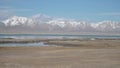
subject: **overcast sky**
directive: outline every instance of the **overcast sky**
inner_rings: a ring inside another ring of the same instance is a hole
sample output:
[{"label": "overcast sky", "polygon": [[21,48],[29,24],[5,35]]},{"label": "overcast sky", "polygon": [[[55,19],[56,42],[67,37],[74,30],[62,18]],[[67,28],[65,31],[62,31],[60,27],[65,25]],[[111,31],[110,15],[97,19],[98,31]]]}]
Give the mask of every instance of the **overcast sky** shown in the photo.
[{"label": "overcast sky", "polygon": [[120,0],[0,0],[0,17],[8,17],[13,15],[22,16],[27,16],[27,17],[42,13],[43,14],[45,14],[49,16],[57,17],[61,17],[71,19],[85,20],[90,21],[100,21],[107,20],[120,21]]}]

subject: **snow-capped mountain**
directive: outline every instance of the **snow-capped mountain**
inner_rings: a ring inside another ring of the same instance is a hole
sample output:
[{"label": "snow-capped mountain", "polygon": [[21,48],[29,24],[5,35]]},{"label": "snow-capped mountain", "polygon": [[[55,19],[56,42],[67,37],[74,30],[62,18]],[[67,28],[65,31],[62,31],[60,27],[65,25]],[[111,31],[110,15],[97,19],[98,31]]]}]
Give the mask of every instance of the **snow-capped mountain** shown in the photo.
[{"label": "snow-capped mountain", "polygon": [[32,16],[32,18],[31,19],[36,22],[41,23],[45,23],[51,21],[49,20],[53,20],[53,17],[48,16],[43,14],[39,14]]},{"label": "snow-capped mountain", "polygon": [[113,29],[120,28],[120,23],[119,22],[107,21],[102,21],[104,22],[99,22],[97,28],[104,29]]},{"label": "snow-capped mountain", "polygon": [[32,26],[34,23],[35,22],[31,19],[24,17],[22,17],[14,16],[2,22],[6,25],[4,26],[12,26],[23,25],[27,25]]},{"label": "snow-capped mountain", "polygon": [[[2,28],[4,28],[8,30],[9,30],[9,28],[12,30],[18,30],[16,29],[30,31],[32,30],[37,32],[44,31],[49,32],[54,31],[52,32],[56,31],[57,32],[61,31],[65,32],[63,31],[68,32],[66,31],[70,32],[69,31],[73,32],[71,31],[76,32],[115,32],[120,33],[120,22],[108,21],[104,21],[96,23],[92,23],[84,21],[72,20],[69,19],[55,18],[45,15],[41,14],[37,15],[27,18],[29,17],[22,17],[14,16],[6,20],[2,21],[2,26],[3,26],[4,23],[4,27],[1,27],[0,28],[4,29]],[[22,29],[21,27],[22,25]]]}]

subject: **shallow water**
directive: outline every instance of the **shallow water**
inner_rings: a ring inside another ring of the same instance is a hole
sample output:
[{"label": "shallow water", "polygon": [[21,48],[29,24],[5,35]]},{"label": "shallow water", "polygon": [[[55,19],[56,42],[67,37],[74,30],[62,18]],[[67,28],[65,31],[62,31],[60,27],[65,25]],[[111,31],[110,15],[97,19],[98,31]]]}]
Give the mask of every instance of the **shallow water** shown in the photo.
[{"label": "shallow water", "polygon": [[18,46],[47,46],[49,45],[42,43],[44,42],[41,42],[37,43],[8,43],[0,44],[0,47],[8,47],[11,46],[9,47],[15,46],[13,47]]},{"label": "shallow water", "polygon": [[36,38],[34,39],[39,38],[51,39],[58,38],[62,39],[61,38],[63,39],[66,38],[70,39],[69,38],[71,39],[72,37],[74,39],[75,38],[79,39],[90,38],[102,38],[115,39],[120,39],[120,36],[112,35],[74,35],[60,34],[0,34],[0,38],[9,38],[22,39],[31,39],[32,37],[32,39]]},{"label": "shallow water", "polygon": [[[59,34],[0,34],[0,39],[9,39],[7,38],[12,39],[57,39],[55,38],[60,39],[86,39],[95,40],[96,38],[105,39],[120,39],[120,36],[114,36],[110,35],[112,36],[108,35],[71,35],[61,34],[63,35]],[[5,44],[1,43],[0,42],[0,46],[3,46],[1,47],[6,46],[49,46],[43,43],[45,42],[38,42],[36,43],[3,43]]]}]

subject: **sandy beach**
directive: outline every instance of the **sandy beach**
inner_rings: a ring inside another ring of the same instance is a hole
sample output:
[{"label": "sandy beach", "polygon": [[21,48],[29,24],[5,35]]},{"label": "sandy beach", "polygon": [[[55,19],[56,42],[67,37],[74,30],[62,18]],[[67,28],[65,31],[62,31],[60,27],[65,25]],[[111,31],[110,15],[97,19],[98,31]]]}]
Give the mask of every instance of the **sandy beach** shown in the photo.
[{"label": "sandy beach", "polygon": [[[120,68],[120,40],[106,39],[88,40],[82,40],[74,39],[70,40],[64,39],[56,40],[57,39],[53,40],[44,40],[45,44],[51,45],[49,46],[40,46],[36,47],[32,46],[24,47],[25,46],[13,47],[0,47],[0,68]],[[56,46],[51,46],[53,45],[58,45]]]}]

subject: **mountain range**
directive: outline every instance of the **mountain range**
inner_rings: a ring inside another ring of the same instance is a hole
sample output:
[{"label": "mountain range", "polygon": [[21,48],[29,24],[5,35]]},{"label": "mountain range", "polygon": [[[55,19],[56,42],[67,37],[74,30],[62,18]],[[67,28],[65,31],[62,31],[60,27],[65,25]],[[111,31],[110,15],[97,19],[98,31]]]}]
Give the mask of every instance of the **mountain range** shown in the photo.
[{"label": "mountain range", "polygon": [[0,21],[0,33],[69,33],[67,34],[71,33],[88,34],[120,34],[120,22],[110,21],[110,20],[98,22],[94,23],[85,21],[76,20],[72,19],[68,19],[58,18],[48,16],[43,14],[38,14],[40,15],[36,15],[31,17],[25,17],[13,16],[5,20]]}]

